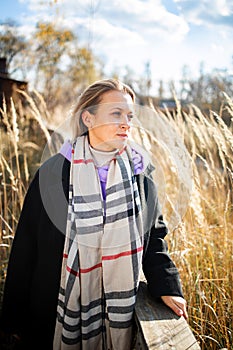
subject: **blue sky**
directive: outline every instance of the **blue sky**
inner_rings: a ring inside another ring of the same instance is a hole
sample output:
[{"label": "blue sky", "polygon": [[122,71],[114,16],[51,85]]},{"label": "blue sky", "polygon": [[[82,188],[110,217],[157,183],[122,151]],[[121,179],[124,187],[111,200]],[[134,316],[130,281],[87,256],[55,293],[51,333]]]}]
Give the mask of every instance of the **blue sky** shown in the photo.
[{"label": "blue sky", "polygon": [[[116,70],[123,75],[125,65],[131,68],[139,75],[145,71],[145,62],[150,62],[153,85],[161,79],[167,81],[171,79],[176,80],[180,79],[183,66],[188,64],[190,76],[195,76],[199,73],[200,62],[204,62],[204,71],[209,72],[214,68],[233,70],[233,0],[227,0],[110,0],[57,0],[55,5],[51,6],[51,0],[0,0],[0,20],[4,22],[8,17],[17,21],[23,34],[30,37],[38,21],[51,21],[74,31],[77,35],[81,44],[90,45],[94,52],[104,60],[106,73]],[[91,5],[96,9],[91,15]]]}]

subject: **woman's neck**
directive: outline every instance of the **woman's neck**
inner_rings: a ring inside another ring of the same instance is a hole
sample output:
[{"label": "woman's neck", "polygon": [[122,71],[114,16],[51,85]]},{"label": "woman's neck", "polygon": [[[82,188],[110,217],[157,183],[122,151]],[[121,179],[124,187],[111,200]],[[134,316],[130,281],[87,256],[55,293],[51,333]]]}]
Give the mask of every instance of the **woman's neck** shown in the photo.
[{"label": "woman's neck", "polygon": [[118,152],[118,150],[117,149],[112,151],[106,151],[98,150],[90,146],[90,151],[93,157],[95,163],[97,167],[101,167],[105,165],[108,165],[110,162],[115,156]]}]

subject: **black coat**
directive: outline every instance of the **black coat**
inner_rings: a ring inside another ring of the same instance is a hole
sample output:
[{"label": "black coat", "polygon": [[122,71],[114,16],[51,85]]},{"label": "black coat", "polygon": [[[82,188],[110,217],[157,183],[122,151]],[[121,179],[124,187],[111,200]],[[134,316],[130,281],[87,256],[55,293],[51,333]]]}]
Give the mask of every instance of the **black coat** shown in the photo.
[{"label": "black coat", "polygon": [[[44,163],[36,174],[27,192],[13,243],[9,261],[4,293],[1,321],[1,327],[4,331],[19,334],[23,342],[23,349],[52,349],[53,336],[55,327],[57,302],[60,279],[67,213],[67,201],[68,195],[70,162],[61,155],[57,154]],[[173,295],[182,296],[182,292],[178,272],[167,252],[167,245],[164,240],[167,230],[160,212],[158,203],[157,192],[148,177],[141,174],[136,176],[138,184],[144,217],[153,218],[152,226],[149,231],[146,227],[143,261],[143,270],[147,280],[150,293],[155,298],[165,295]],[[149,199],[153,197],[153,202],[148,206]]]}]

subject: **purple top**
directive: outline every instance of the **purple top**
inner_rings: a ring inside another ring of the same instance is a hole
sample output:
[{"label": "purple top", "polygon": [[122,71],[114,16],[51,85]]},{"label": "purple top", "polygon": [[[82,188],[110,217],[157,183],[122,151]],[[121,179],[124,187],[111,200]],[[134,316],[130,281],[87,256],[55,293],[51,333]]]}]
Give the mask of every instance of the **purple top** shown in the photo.
[{"label": "purple top", "polygon": [[[110,165],[106,165],[101,167],[97,167],[98,174],[100,179],[101,186],[103,198],[105,201],[106,197],[106,187],[107,177],[109,166]],[[132,155],[134,167],[134,174],[136,175],[141,173],[143,169],[143,156],[134,149],[132,149]],[[62,154],[67,160],[71,161],[72,155],[72,147],[69,141],[66,141],[62,146],[60,150],[60,154]]]},{"label": "purple top", "polygon": [[63,143],[59,152],[61,154],[69,161],[71,161],[72,157],[72,146],[70,142],[68,141],[67,141]]}]

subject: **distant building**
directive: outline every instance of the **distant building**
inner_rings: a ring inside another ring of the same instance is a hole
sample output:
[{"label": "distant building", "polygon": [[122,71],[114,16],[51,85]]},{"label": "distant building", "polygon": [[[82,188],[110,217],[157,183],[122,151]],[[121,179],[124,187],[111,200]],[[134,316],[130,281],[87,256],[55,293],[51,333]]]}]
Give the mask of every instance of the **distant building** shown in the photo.
[{"label": "distant building", "polygon": [[[160,110],[160,111],[165,112],[167,111],[172,113],[177,111],[177,107],[178,108],[176,100],[172,98],[165,98],[163,99],[159,99],[157,103],[155,103],[155,107]],[[179,100],[179,104],[182,112],[188,112],[188,105],[187,101],[183,100]]]},{"label": "distant building", "polygon": [[[136,99],[136,103],[142,106],[150,106],[151,103],[154,106],[157,111],[165,112],[166,113],[167,111],[172,113],[177,111],[177,103],[175,99],[173,98],[162,98],[151,96],[145,96],[138,94],[137,93]],[[183,100],[179,100],[179,101],[182,111],[187,111],[187,102]]]},{"label": "distant building", "polygon": [[171,111],[176,110],[177,107],[176,102],[174,99],[161,99],[160,98],[158,107],[161,109],[167,109]]},{"label": "distant building", "polygon": [[20,94],[16,91],[19,89],[20,90],[26,91],[27,89],[28,84],[27,82],[15,80],[10,78],[9,74],[7,69],[6,58],[0,58],[0,108],[2,108],[3,104],[3,97],[5,97],[7,105],[9,106],[11,97],[13,98],[14,104],[18,102],[20,98]]}]

